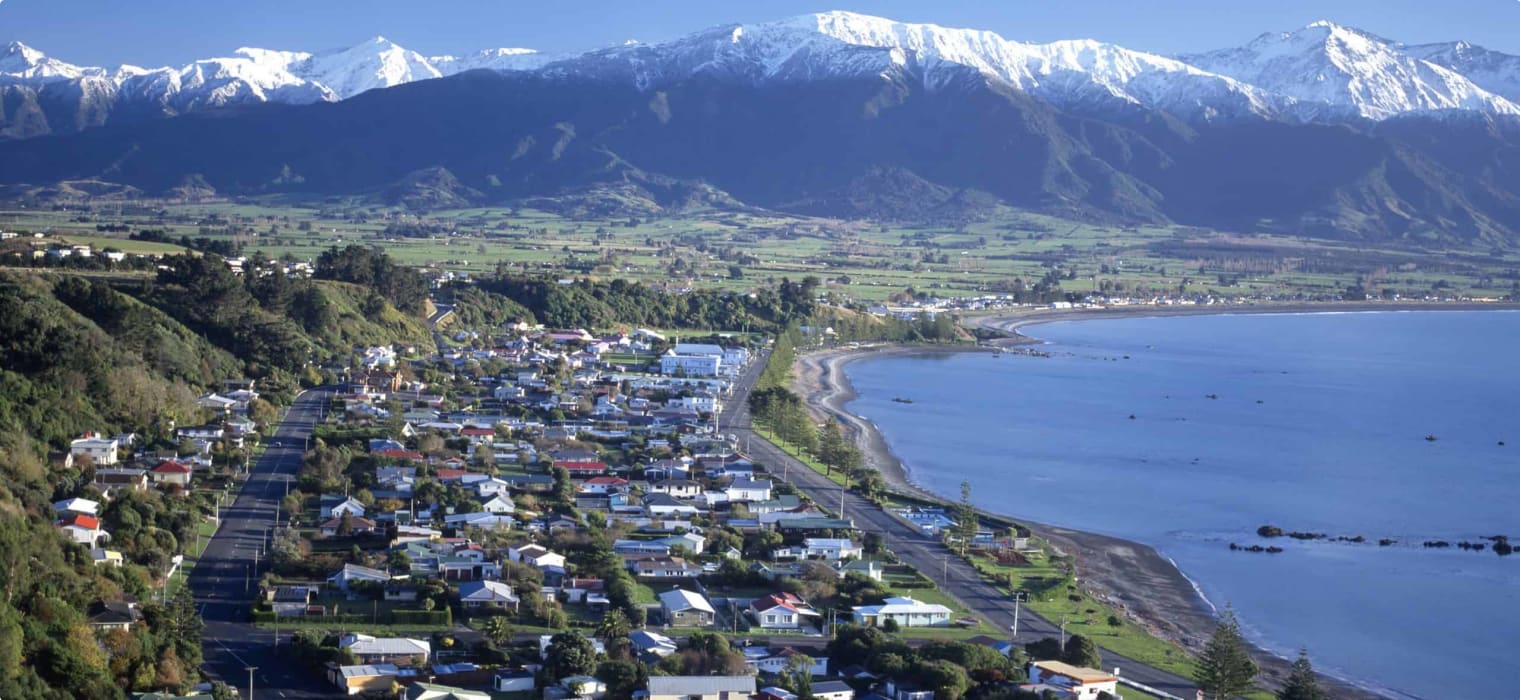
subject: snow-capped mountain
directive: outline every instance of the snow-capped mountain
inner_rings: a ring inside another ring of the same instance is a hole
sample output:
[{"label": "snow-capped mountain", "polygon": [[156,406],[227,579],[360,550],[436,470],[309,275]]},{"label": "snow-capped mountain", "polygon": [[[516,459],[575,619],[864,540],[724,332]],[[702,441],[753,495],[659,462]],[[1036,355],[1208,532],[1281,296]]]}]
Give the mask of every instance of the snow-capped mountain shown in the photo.
[{"label": "snow-capped mountain", "polygon": [[568,80],[608,81],[647,90],[701,75],[749,84],[854,79],[907,80],[932,90],[972,77],[1004,84],[1069,110],[1105,113],[1131,108],[1163,111],[1197,123],[1256,117],[1287,122],[1381,120],[1400,115],[1454,110],[1520,116],[1520,58],[1461,43],[1407,46],[1329,22],[1318,22],[1292,32],[1263,34],[1244,46],[1188,56],[1167,57],[1091,40],[1070,40],[1041,44],[1010,40],[988,31],[906,23],[837,10],[769,22],[720,26],[660,44],[630,44],[575,54],[547,55],[528,49],[493,49],[460,56],[426,56],[379,37],[345,49],[319,53],[241,48],[228,57],[200,60],[181,67],[111,69],[73,65],[16,42],[0,50],[0,96],[10,103],[0,113],[0,136],[24,136],[89,127],[111,119],[162,116],[249,102],[311,103],[343,100],[369,90],[454,75],[468,70],[529,71]]},{"label": "snow-capped mountain", "polygon": [[897,22],[882,18],[837,11],[802,16],[768,23],[719,27],[667,43],[610,48],[552,63],[544,69],[548,74],[630,81],[644,90],[702,73],[755,82],[818,80],[869,77],[916,79],[931,89],[965,75],[968,69],[1064,106],[1130,104],[1201,118],[1244,114],[1277,115],[1290,110],[1292,101],[1270,95],[1233,79],[1199,70],[1173,59],[1088,40],[1035,44],[1010,41],[992,32]]},{"label": "snow-capped mountain", "polygon": [[1378,120],[1409,113],[1445,110],[1469,110],[1495,114],[1520,115],[1520,105],[1484,89],[1456,71],[1403,52],[1393,41],[1321,20],[1294,32],[1264,34],[1242,47],[1181,57],[1188,63],[1211,72],[1232,77],[1270,92],[1336,110],[1350,109],[1363,118]]},{"label": "snow-capped mountain", "polygon": [[1491,50],[1462,41],[1401,47],[1408,54],[1459,73],[1483,89],[1503,97],[1513,102],[1520,103],[1520,57]]}]

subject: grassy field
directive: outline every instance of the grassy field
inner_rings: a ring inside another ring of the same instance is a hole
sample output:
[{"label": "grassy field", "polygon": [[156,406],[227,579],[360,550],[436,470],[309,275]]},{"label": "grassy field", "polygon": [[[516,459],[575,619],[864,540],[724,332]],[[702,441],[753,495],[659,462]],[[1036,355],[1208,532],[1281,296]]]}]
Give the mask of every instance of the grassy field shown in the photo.
[{"label": "grassy field", "polygon": [[139,203],[96,205],[85,211],[0,210],[4,227],[48,233],[102,247],[153,246],[109,237],[95,229],[102,224],[161,230],[167,234],[235,241],[249,250],[310,260],[330,245],[376,244],[405,262],[479,274],[503,263],[513,270],[630,278],[658,284],[747,290],[761,282],[813,274],[828,279],[826,289],[859,301],[881,301],[909,290],[943,296],[975,295],[1008,288],[1018,280],[1031,285],[1054,272],[1065,291],[1117,291],[1138,296],[1180,291],[1223,295],[1337,294],[1356,282],[1375,292],[1389,288],[1407,296],[1464,294],[1497,297],[1514,290],[1520,250],[1459,250],[1444,242],[1395,242],[1376,249],[1362,244],[1162,226],[1121,227],[1069,221],[1019,210],[999,209],[985,221],[956,225],[879,224],[804,217],[699,210],[663,218],[572,219],[541,211],[500,207],[431,212],[422,216],[347,200],[334,203],[270,199],[218,204]]}]

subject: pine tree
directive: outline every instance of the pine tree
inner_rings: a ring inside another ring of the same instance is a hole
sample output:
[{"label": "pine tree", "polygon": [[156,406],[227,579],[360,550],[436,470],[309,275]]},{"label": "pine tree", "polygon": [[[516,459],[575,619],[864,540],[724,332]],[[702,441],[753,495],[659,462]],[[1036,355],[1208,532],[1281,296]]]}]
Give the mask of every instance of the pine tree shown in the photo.
[{"label": "pine tree", "polygon": [[1258,666],[1250,657],[1232,609],[1228,608],[1221,614],[1219,624],[1200,657],[1195,679],[1207,697],[1217,700],[1229,700],[1249,690],[1258,671]]},{"label": "pine tree", "polygon": [[1306,649],[1301,649],[1298,659],[1292,664],[1290,674],[1285,684],[1276,696],[1280,700],[1326,700],[1328,696],[1320,688]]}]

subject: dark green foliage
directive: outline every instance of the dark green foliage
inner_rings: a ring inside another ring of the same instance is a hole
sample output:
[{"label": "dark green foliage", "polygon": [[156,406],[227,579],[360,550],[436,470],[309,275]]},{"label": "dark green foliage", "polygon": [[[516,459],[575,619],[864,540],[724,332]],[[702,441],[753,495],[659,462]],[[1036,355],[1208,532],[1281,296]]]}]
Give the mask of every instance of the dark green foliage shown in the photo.
[{"label": "dark green foliage", "polygon": [[1060,660],[1075,666],[1087,668],[1101,668],[1102,660],[1096,645],[1092,640],[1080,634],[1069,636]]},{"label": "dark green foliage", "polygon": [[721,330],[779,330],[811,316],[817,306],[813,299],[820,281],[812,276],[796,283],[783,278],[777,287],[760,289],[751,294],[738,294],[714,290],[698,290],[682,294],[674,294],[620,278],[606,282],[581,279],[572,284],[559,284],[556,278],[515,276],[499,272],[498,277],[481,283],[486,290],[505,296],[530,311],[534,317],[551,327],[601,329],[624,325],[636,325],[663,328],[691,328]]},{"label": "dark green foliage", "polygon": [[1319,687],[1318,680],[1308,656],[1307,650],[1301,649],[1298,657],[1293,664],[1288,678],[1276,696],[1280,700],[1326,700],[1327,694]]},{"label": "dark green foliage", "polygon": [[594,646],[590,640],[576,632],[564,632],[553,636],[546,650],[544,665],[544,673],[554,681],[570,676],[589,674],[596,668],[597,657]]},{"label": "dark green foliage", "polygon": [[1227,608],[1220,617],[1220,622],[1198,660],[1198,667],[1194,679],[1209,698],[1232,698],[1250,689],[1258,670],[1256,663],[1251,659],[1232,610]]},{"label": "dark green foliage", "polygon": [[330,248],[318,257],[315,274],[318,278],[353,283],[369,288],[403,312],[417,314],[422,312],[428,296],[427,283],[415,268],[398,265],[385,253],[359,245],[350,245],[342,249]]},{"label": "dark green foliage", "polygon": [[1031,660],[1060,660],[1064,655],[1064,650],[1059,640],[1051,637],[1045,637],[1035,642],[1027,643],[1025,647],[1025,652]]}]

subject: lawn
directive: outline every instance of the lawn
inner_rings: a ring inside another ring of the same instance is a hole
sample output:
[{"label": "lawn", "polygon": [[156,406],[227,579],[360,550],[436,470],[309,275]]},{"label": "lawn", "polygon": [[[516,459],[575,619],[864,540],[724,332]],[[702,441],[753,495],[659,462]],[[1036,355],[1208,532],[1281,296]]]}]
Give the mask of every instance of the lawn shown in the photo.
[{"label": "lawn", "polygon": [[[1098,645],[1155,667],[1185,676],[1191,677],[1196,669],[1196,663],[1182,648],[1155,637],[1117,612],[1077,589],[1060,567],[1052,563],[1042,554],[1034,554],[1031,566],[1002,566],[990,557],[972,556],[973,564],[1000,587],[1023,591],[1028,594],[1026,608],[1053,622],[1065,619],[1068,634],[1080,634],[1091,639]],[[1111,616],[1118,625],[1109,625]]]}]

